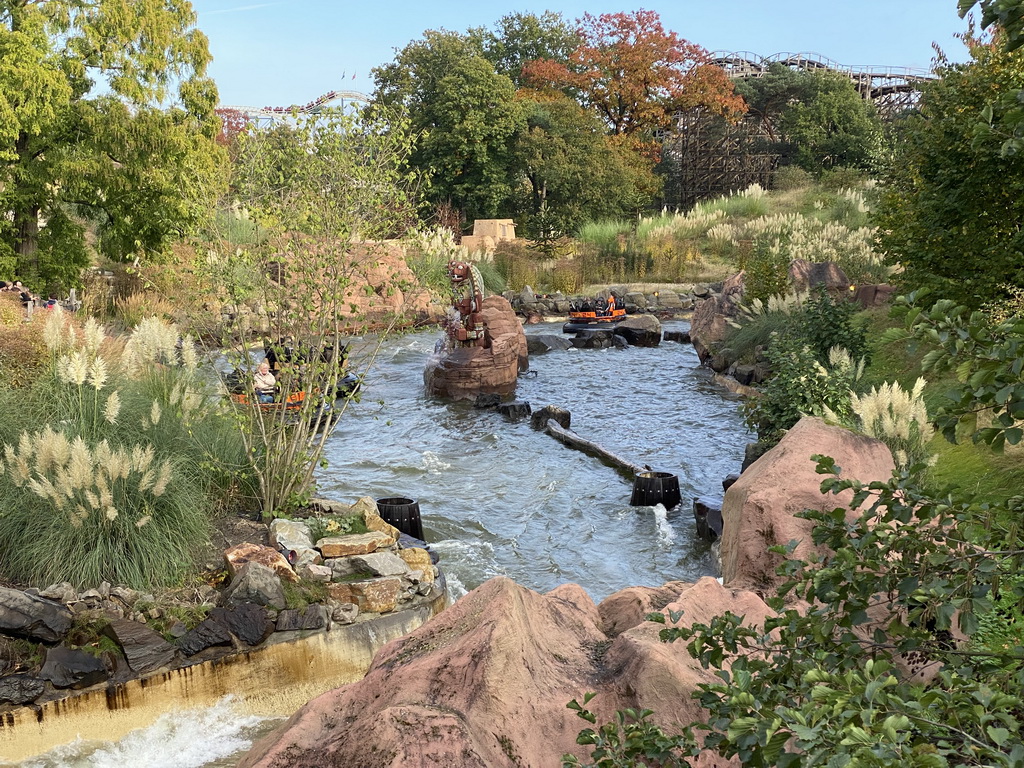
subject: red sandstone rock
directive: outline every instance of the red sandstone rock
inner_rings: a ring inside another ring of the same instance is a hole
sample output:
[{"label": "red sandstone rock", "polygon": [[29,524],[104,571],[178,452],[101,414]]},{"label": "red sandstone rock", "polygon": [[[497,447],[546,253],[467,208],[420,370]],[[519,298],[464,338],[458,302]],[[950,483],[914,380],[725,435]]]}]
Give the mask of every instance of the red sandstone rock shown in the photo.
[{"label": "red sandstone rock", "polygon": [[351,582],[329,583],[325,585],[330,598],[338,602],[357,605],[361,613],[388,613],[395,610],[402,587],[401,578],[394,576],[383,577]]},{"label": "red sandstone rock", "polygon": [[325,558],[335,558],[356,555],[363,555],[375,552],[379,549],[385,549],[393,544],[393,540],[386,534],[374,530],[364,534],[351,534],[342,536],[324,537],[317,542],[317,547]]},{"label": "red sandstone rock", "polygon": [[816,462],[809,457],[818,454],[832,457],[842,471],[841,476],[867,482],[888,480],[895,466],[889,450],[882,442],[836,427],[828,426],[818,419],[804,418],[790,430],[779,444],[752,464],[726,492],[722,508],[723,526],[721,549],[723,579],[726,586],[754,591],[763,596],[772,596],[783,579],[774,573],[783,558],[769,552],[769,547],[798,541],[794,557],[806,558],[813,550],[811,522],[794,516],[804,509],[826,510],[849,505],[851,492],[835,496],[822,494],[819,488],[824,477],[815,473]]},{"label": "red sandstone rock", "polygon": [[[565,585],[543,596],[501,577],[489,581],[413,633],[382,648],[364,680],[320,696],[298,711],[283,727],[255,747],[239,766],[246,768],[360,767],[365,768],[545,768],[558,764],[564,752],[587,758],[590,748],[575,744],[576,735],[587,725],[564,706],[590,690],[599,694],[588,706],[606,721],[619,709],[657,704],[655,720],[667,725],[702,717],[689,695],[698,683],[717,679],[691,658],[682,643],[662,644],[656,635],[662,625],[644,622],[621,635],[606,653],[607,637],[599,628],[601,613],[578,585]],[[722,588],[714,579],[706,579],[684,590],[669,607],[704,621],[717,606],[746,614],[751,621],[760,620],[768,609],[752,594]],[[704,767],[732,765],[708,754],[695,763]]]},{"label": "red sandstone rock", "polygon": [[294,583],[298,581],[298,577],[285,558],[276,550],[270,547],[251,543],[241,543],[230,548],[223,553],[232,579],[241,567],[248,562],[256,562],[273,570],[280,578]]},{"label": "red sandstone rock", "polygon": [[738,305],[743,296],[745,273],[742,271],[730,277],[724,282],[721,294],[698,304],[692,315],[690,333],[691,342],[703,362],[712,355],[711,347],[725,338],[728,327],[728,319],[738,315]]},{"label": "red sandstone rock", "polygon": [[600,603],[599,608],[602,629],[610,637],[615,637],[645,621],[648,614],[660,611],[684,590],[692,586],[690,583],[677,581],[668,583],[660,587],[628,587],[613,594]]},{"label": "red sandstone rock", "polygon": [[790,264],[788,274],[791,288],[802,293],[807,293],[813,288],[821,286],[836,296],[846,296],[849,292],[850,282],[842,268],[834,262],[812,262],[801,259],[794,259]]}]

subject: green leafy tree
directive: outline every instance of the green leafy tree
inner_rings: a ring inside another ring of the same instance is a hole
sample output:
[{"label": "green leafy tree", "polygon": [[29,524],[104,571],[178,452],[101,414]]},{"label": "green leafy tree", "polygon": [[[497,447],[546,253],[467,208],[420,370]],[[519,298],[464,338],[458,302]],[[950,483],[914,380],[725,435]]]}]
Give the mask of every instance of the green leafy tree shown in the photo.
[{"label": "green leafy tree", "polygon": [[[340,381],[347,374],[342,365],[344,337],[376,330],[379,344],[401,316],[401,307],[385,301],[409,286],[381,263],[389,245],[381,239],[402,236],[418,209],[419,179],[406,169],[412,144],[407,121],[391,114],[369,112],[357,119],[334,110],[311,116],[295,116],[293,124],[265,130],[252,129],[238,137],[233,202],[250,215],[262,234],[256,242],[240,247],[218,238],[202,264],[205,285],[229,306],[257,305],[269,310],[261,336],[286,364],[278,373],[276,402],[263,407],[252,397],[240,404],[241,432],[254,463],[262,507],[267,514],[293,508],[307,498],[327,440],[350,400],[335,401]],[[255,335],[244,313],[236,313],[227,325],[204,333],[207,338],[219,332],[223,346]],[[245,388],[250,387],[259,361],[243,351],[232,358]],[[359,376],[366,372],[376,353],[372,345],[359,356]]]},{"label": "green leafy tree", "polygon": [[526,127],[517,134],[514,147],[514,168],[525,177],[526,183],[518,186],[513,208],[526,236],[536,240],[550,239],[574,233],[585,221],[626,216],[647,205],[658,189],[658,180],[638,155],[605,134],[601,121],[564,95],[534,94],[535,98],[524,96],[522,103],[526,112]]},{"label": "green leafy tree", "polygon": [[877,216],[880,244],[892,261],[903,266],[898,279],[907,290],[929,287],[944,297],[972,308],[1007,295],[1008,286],[1024,285],[1024,233],[1019,224],[1024,214],[1024,156],[999,153],[997,142],[977,140],[978,115],[1001,94],[1016,94],[1024,85],[1024,51],[1009,52],[996,45],[970,40],[971,61],[961,64],[945,64],[937,72],[942,77],[924,88],[918,114],[905,119],[896,161],[883,175],[885,186]]},{"label": "green leafy tree", "polygon": [[580,36],[558,12],[546,11],[540,15],[516,12],[502,17],[492,30],[482,28],[469,30],[469,36],[477,41],[485,58],[492,63],[497,73],[507,76],[518,89],[527,84],[522,69],[531,62],[542,59],[566,62],[580,43]]},{"label": "green leafy tree", "polygon": [[513,139],[524,123],[522,104],[514,99],[515,88],[508,76],[497,73],[478,45],[467,36],[445,31],[428,30],[421,40],[413,41],[398,53],[394,61],[373,70],[376,87],[373,97],[374,104],[406,109],[414,132],[420,137],[409,159],[410,165],[429,174],[430,186],[426,193],[428,200],[436,204],[449,203],[462,210],[467,219],[496,217],[513,193],[510,173]]},{"label": "green leafy tree", "polygon": [[74,282],[88,257],[85,245],[86,229],[95,228],[99,250],[114,259],[135,258],[159,252],[171,238],[195,224],[210,206],[222,175],[224,153],[216,147],[215,86],[205,75],[209,55],[205,36],[195,28],[195,16],[188,2],[98,0],[86,3],[75,0],[3,0],[0,4],[0,268],[23,277],[66,284]]},{"label": "green leafy tree", "polygon": [[764,77],[746,79],[737,83],[736,90],[746,100],[750,114],[760,121],[768,137],[772,150],[782,155],[784,161],[814,173],[836,167],[867,168],[878,155],[882,136],[882,128],[871,104],[859,94],[850,79],[840,74],[795,70],[780,63],[773,63]]}]

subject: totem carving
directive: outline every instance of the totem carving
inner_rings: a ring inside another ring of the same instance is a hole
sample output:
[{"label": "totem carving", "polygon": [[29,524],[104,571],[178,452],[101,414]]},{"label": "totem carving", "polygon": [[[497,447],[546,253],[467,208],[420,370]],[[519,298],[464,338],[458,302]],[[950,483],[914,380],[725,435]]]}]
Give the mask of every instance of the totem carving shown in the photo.
[{"label": "totem carving", "polygon": [[446,330],[452,347],[488,347],[489,343],[486,325],[482,316],[483,286],[482,276],[476,266],[462,261],[450,261],[447,269],[453,290],[452,306],[459,317],[451,317]]}]

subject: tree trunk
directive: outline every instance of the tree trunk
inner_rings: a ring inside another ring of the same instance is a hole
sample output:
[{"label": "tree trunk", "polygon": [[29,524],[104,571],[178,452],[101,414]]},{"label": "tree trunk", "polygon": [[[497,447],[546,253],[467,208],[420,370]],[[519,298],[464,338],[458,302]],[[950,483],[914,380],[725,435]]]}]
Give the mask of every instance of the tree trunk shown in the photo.
[{"label": "tree trunk", "polygon": [[[39,273],[38,250],[39,220],[40,206],[36,203],[28,203],[21,201],[14,211],[14,248],[18,261],[17,271],[21,278],[36,277]],[[31,160],[28,156],[28,134],[21,133],[16,142],[15,149],[19,157],[19,164],[24,168]]]}]

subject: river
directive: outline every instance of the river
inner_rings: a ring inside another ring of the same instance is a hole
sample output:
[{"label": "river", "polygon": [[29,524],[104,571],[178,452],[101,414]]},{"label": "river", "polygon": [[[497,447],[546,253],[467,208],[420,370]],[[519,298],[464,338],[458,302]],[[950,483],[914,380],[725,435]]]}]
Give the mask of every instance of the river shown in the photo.
[{"label": "river", "polygon": [[[698,495],[721,495],[721,479],[739,468],[749,435],[738,413],[738,400],[713,383],[711,371],[701,367],[692,346],[666,342],[655,348],[557,351],[531,357],[529,374],[519,377],[517,396],[536,409],[552,404],[572,412],[572,430],[633,462],[678,475],[683,502],[677,510],[629,506],[632,482],[606,465],[531,428],[528,420],[510,421],[496,411],[432,399],[424,394],[422,373],[440,333],[425,331],[396,337],[384,343],[358,402],[353,402],[326,446],[327,465],[317,476],[320,495],[348,502],[362,496],[406,496],[419,501],[426,537],[437,552],[455,598],[495,575],[505,575],[534,590],[545,591],[568,581],[582,585],[597,602],[620,588],[717,575],[718,569],[710,546],[696,538],[690,500]],[[23,768],[87,765],[138,765],[192,768],[233,765],[257,732],[274,724],[248,716],[227,699],[215,708],[175,714],[114,744],[83,741],[22,764]],[[528,326],[528,334],[560,333],[560,323]],[[685,321],[668,321],[664,330],[686,330]],[[197,727],[206,734],[201,741],[191,737]]]}]

